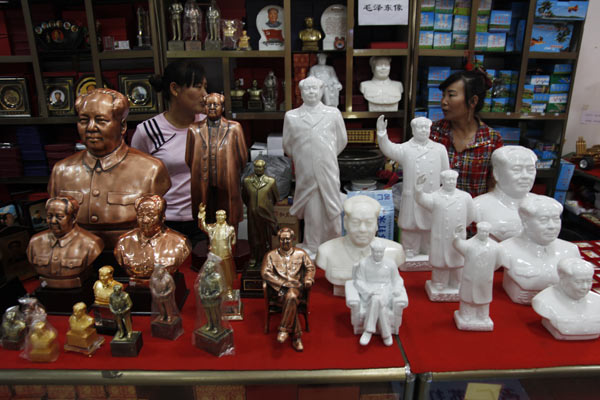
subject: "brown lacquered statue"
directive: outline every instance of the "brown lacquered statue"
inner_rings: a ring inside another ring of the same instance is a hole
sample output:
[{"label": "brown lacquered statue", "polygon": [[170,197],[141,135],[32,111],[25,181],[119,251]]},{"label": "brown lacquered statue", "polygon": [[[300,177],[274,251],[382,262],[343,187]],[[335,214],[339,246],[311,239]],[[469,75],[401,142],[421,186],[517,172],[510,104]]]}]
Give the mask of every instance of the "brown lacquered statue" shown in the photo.
[{"label": "brown lacquered statue", "polygon": [[107,265],[100,268],[98,272],[99,276],[99,280],[96,281],[93,286],[95,300],[94,304],[108,306],[110,296],[113,292],[113,288],[118,282],[113,279],[114,267]]},{"label": "brown lacquered statue", "polygon": [[271,249],[271,238],[277,231],[277,222],[274,210],[274,204],[279,200],[279,196],[275,179],[272,177],[265,175],[266,164],[264,160],[259,159],[254,162],[254,173],[244,178],[242,186],[242,198],[247,207],[248,219],[248,236],[251,252],[251,256],[249,268],[259,267],[266,252]]},{"label": "brown lacquered statue", "polygon": [[73,306],[73,313],[69,318],[69,326],[70,328],[66,336],[66,343],[64,346],[65,350],[70,351],[79,352],[84,354],[90,356],[104,343],[104,337],[98,335],[95,328],[94,318],[87,314],[87,309],[85,303],[79,302]]},{"label": "brown lacquered statue", "polygon": [[186,162],[191,172],[191,188],[193,215],[198,214],[198,206],[201,202],[206,205],[211,219],[217,210],[224,209],[229,217],[229,223],[236,227],[243,218],[243,206],[240,191],[240,174],[247,161],[247,149],[243,129],[238,122],[228,120],[222,117],[224,110],[224,96],[218,93],[211,93],[205,99],[207,118],[190,126],[187,137],[186,154]]},{"label": "brown lacquered statue", "polygon": [[296,351],[303,351],[303,345],[301,339],[302,332],[297,313],[298,305],[306,290],[310,288],[314,282],[315,268],[311,261],[309,256],[304,250],[291,246],[294,239],[294,231],[288,228],[283,228],[278,232],[280,247],[267,253],[263,260],[261,274],[264,280],[277,294],[278,301],[282,304],[282,317],[277,338],[278,343],[284,343],[291,332],[293,336],[292,345]]},{"label": "brown lacquered statue", "polygon": [[57,331],[49,325],[46,321],[36,320],[33,324],[28,335],[25,355],[30,361],[37,362],[53,362],[58,358],[59,352],[59,344],[57,338]]},{"label": "brown lacquered statue", "polygon": [[79,209],[79,204],[72,196],[60,196],[51,198],[46,203],[46,219],[49,229],[36,234],[31,238],[27,250],[28,260],[35,268],[44,286],[51,288],[67,289],[81,287],[85,280],[91,276],[91,266],[93,262],[103,250],[104,244],[99,237],[79,227],[76,221]]},{"label": "brown lacquered statue", "polygon": [[104,242],[107,249],[112,249],[120,235],[135,227],[136,217],[134,201],[143,194],[153,194],[164,195],[171,186],[168,172],[162,161],[129,147],[122,138],[127,129],[126,119],[129,111],[129,100],[122,94],[114,90],[103,88],[98,88],[76,98],[75,107],[78,114],[77,130],[86,149],[58,162],[54,167],[49,180],[48,191],[52,197],[70,195],[83,206],[77,216],[77,222],[84,228],[99,236]]},{"label": "brown lacquered statue", "polygon": [[10,350],[19,350],[23,347],[26,333],[27,326],[25,322],[24,317],[20,311],[18,306],[12,306],[6,310],[3,316],[1,328],[1,343],[3,348]]},{"label": "brown lacquered statue", "polygon": [[168,272],[172,274],[176,272],[178,268],[187,258],[191,250],[190,242],[185,236],[169,228],[164,225],[166,204],[165,200],[159,195],[145,195],[135,200],[135,208],[137,216],[138,227],[122,235],[119,239],[114,249],[114,254],[117,261],[130,276],[130,282],[147,287],[155,265],[159,264],[165,266]]}]

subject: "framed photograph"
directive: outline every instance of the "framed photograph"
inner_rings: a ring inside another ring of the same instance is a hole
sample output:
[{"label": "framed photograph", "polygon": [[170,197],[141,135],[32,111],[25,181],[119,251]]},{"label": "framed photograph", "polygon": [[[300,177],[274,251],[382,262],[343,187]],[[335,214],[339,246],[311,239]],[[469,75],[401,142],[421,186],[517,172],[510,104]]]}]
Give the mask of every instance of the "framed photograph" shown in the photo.
[{"label": "framed photograph", "polygon": [[16,226],[20,225],[20,217],[19,204],[15,203],[0,205],[0,230],[7,227]]},{"label": "framed photograph", "polygon": [[158,108],[156,94],[149,81],[151,76],[150,74],[138,74],[134,75],[119,75],[119,91],[128,97],[130,105],[130,114],[139,113],[152,113],[158,112]]},{"label": "framed photograph", "polygon": [[48,228],[46,220],[46,208],[45,206],[47,199],[40,199],[30,202],[26,202],[22,204],[22,208],[24,215],[24,219],[28,225],[32,227],[35,232],[40,231]]},{"label": "framed photograph", "polygon": [[74,104],[74,79],[71,77],[59,77],[57,78],[48,78],[44,79],[44,85],[47,107],[48,107],[49,115],[75,115]]},{"label": "framed photograph", "polygon": [[30,106],[29,104],[27,86],[25,78],[18,78],[0,77],[0,117],[16,117],[31,116]]}]

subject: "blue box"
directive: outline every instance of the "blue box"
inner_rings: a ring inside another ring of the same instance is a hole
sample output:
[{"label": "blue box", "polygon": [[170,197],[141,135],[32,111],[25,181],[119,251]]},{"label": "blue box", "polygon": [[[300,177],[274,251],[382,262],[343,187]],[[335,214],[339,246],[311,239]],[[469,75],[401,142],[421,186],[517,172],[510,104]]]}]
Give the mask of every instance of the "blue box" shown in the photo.
[{"label": "blue box", "polygon": [[489,19],[489,15],[478,15],[476,21],[476,32],[486,32],[488,31]]},{"label": "blue box", "polygon": [[523,95],[523,99],[533,99],[534,91],[534,85],[525,84],[524,86]]},{"label": "blue box", "polygon": [[566,64],[554,64],[554,65],[551,72],[553,74],[571,74],[572,72],[573,65],[568,63],[564,63]]},{"label": "blue box", "polygon": [[472,4],[471,0],[455,0],[454,11],[452,12],[456,15],[466,16],[470,16],[470,13]]},{"label": "blue box", "polygon": [[450,49],[452,46],[452,33],[450,32],[434,32],[434,39],[433,48],[436,49]]},{"label": "blue box", "polygon": [[417,117],[428,117],[428,115],[427,111],[421,111],[415,110],[414,114],[416,118]]},{"label": "blue box", "polygon": [[429,89],[428,87],[428,92],[427,103],[429,107],[434,106],[440,105],[443,94],[443,92],[438,88],[430,87]]},{"label": "blue box", "polygon": [[503,32],[508,33],[510,29],[511,25],[512,13],[511,11],[501,10],[492,10],[490,14],[489,25],[488,32]]},{"label": "blue box", "polygon": [[520,130],[518,127],[498,126],[492,126],[492,128],[499,132],[500,136],[502,137],[503,141],[518,141],[520,138]]},{"label": "blue box", "polygon": [[420,26],[420,30],[424,31],[433,30],[434,27],[435,13],[431,12],[422,12],[421,15]]},{"label": "blue box", "polygon": [[463,34],[453,33],[452,38],[452,47],[455,49],[466,49],[468,46],[468,34]]},{"label": "blue box", "polygon": [[532,31],[530,49],[531,52],[561,52],[569,50],[573,29],[573,24],[557,23],[555,24],[533,24]]},{"label": "blue box", "polygon": [[569,185],[574,173],[575,168],[574,164],[564,160],[561,160],[560,165],[560,170],[556,185],[556,190],[568,190]]},{"label": "blue box", "polygon": [[566,190],[555,190],[554,195],[554,199],[561,203],[563,205],[564,205],[566,200],[567,192]]},{"label": "blue box", "polygon": [[468,34],[469,30],[470,22],[470,17],[461,15],[455,15],[454,18],[452,31],[455,33],[464,34]]},{"label": "blue box", "polygon": [[484,104],[481,110],[483,112],[491,112],[492,106],[492,99],[491,97],[487,97],[485,98],[484,99]]},{"label": "blue box", "polygon": [[550,95],[545,93],[534,93],[533,98],[533,103],[547,103]]},{"label": "blue box", "polygon": [[549,86],[550,84],[550,75],[532,75],[525,79],[527,84],[536,85],[542,85]]},{"label": "blue box", "polygon": [[435,5],[436,1],[434,0],[422,0],[421,3],[421,11],[424,12],[431,12],[435,11]]},{"label": "blue box", "polygon": [[517,26],[517,31],[515,39],[515,46],[516,50],[520,52],[521,51],[523,50],[524,39],[526,26],[526,20],[524,19],[520,19]]},{"label": "blue box", "polygon": [[494,112],[502,112],[511,111],[507,109],[509,103],[509,99],[506,97],[502,98],[493,98],[492,101],[492,107],[491,111]]},{"label": "blue box", "polygon": [[429,108],[428,109],[428,118],[433,121],[436,121],[444,118],[444,115],[442,109],[438,107],[431,107]]},{"label": "blue box", "polygon": [[[453,21],[453,14],[448,14],[440,13],[436,12],[435,15],[434,26],[434,30],[442,32],[448,32],[452,31]],[[435,35],[434,37],[434,47],[435,45]]]},{"label": "blue box", "polygon": [[[378,219],[378,226],[377,237],[393,240],[394,224],[394,206],[392,190],[390,189],[386,189],[384,190],[349,191],[348,190],[347,197],[348,199],[357,195],[364,195],[372,198],[376,200],[380,203],[381,207],[380,213]],[[342,220],[343,222],[343,215]]]},{"label": "blue box", "polygon": [[509,35],[508,37],[507,35],[506,42],[505,51],[507,52],[511,52],[515,51],[515,37],[511,35]]},{"label": "blue box", "polygon": [[439,85],[449,77],[451,73],[451,67],[431,66],[428,69],[427,82]]},{"label": "blue box", "polygon": [[568,93],[570,88],[570,84],[566,83],[561,83],[563,84],[551,84],[550,87],[550,93]]},{"label": "blue box", "polygon": [[550,76],[550,84],[570,84],[571,82],[571,75],[554,74]]},{"label": "blue box", "polygon": [[538,0],[535,7],[536,11],[535,16],[538,18],[548,20],[585,20],[589,1],[568,1],[546,0]]},{"label": "blue box", "polygon": [[443,13],[452,14],[454,9],[454,0],[436,0],[435,3],[435,12],[438,13]]},{"label": "blue box", "polygon": [[434,32],[432,31],[421,31],[419,34],[419,47],[422,48],[432,48],[433,46]]},{"label": "blue box", "polygon": [[522,113],[527,113],[532,112],[532,107],[533,99],[531,98],[523,98],[522,101],[522,103],[520,111]]},{"label": "blue box", "polygon": [[480,0],[478,11],[478,15],[489,15],[491,10],[492,4],[492,0]]},{"label": "blue box", "polygon": [[506,33],[488,33],[487,51],[494,51],[501,52],[505,50],[506,42]]},{"label": "blue box", "polygon": [[532,103],[531,106],[531,112],[536,113],[544,113],[546,109],[547,103]]},{"label": "blue box", "polygon": [[477,32],[476,34],[475,47],[474,49],[479,51],[483,51],[487,50],[488,40],[489,33],[485,32]]}]

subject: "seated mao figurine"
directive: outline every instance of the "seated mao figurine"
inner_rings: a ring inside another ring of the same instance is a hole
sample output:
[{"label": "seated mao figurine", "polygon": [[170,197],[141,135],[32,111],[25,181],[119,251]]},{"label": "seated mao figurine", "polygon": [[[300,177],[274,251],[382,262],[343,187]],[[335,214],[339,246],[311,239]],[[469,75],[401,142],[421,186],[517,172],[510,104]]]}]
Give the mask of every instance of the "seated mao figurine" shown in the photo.
[{"label": "seated mao figurine", "polygon": [[103,88],[98,88],[78,97],[75,102],[75,108],[78,114],[77,130],[86,149],[60,161],[53,168],[48,185],[48,192],[52,197],[70,195],[82,206],[76,218],[79,225],[100,237],[104,242],[107,249],[112,249],[120,235],[135,227],[136,219],[134,201],[143,194],[153,194],[164,195],[171,186],[169,174],[162,161],[128,146],[123,139],[127,129],[126,119],[129,111],[129,101],[126,96],[114,90]]},{"label": "seated mao figurine", "polygon": [[1,344],[4,349],[11,350],[19,350],[23,347],[27,329],[24,317],[20,311],[18,306],[12,306],[7,309],[3,315],[1,329]]},{"label": "seated mao figurine", "polygon": [[520,234],[522,230],[522,226],[518,211],[519,204],[528,196],[536,178],[536,165],[537,157],[533,151],[521,146],[504,146],[495,150],[492,154],[491,160],[493,169],[493,175],[497,185],[489,192],[478,196],[474,199],[480,221],[488,221],[492,226],[490,236],[497,241],[502,241]]},{"label": "seated mao figurine", "polygon": [[593,264],[579,258],[563,258],[558,263],[559,282],[543,290],[532,299],[533,310],[542,317],[542,323],[555,339],[562,340],[586,340],[595,339],[600,336],[600,295],[590,290],[592,286],[594,270]]},{"label": "seated mao figurine", "polygon": [[354,266],[353,280],[346,282],[346,304],[352,311],[351,319],[355,334],[361,333],[360,344],[364,346],[368,344],[373,334],[379,333],[385,345],[390,347],[393,343],[392,335],[397,333],[402,321],[402,312],[408,305],[408,300],[403,281],[394,262],[384,257],[386,242],[378,238],[372,241],[370,245],[371,253]]},{"label": "seated mao figurine", "polygon": [[93,354],[104,342],[104,337],[98,335],[96,329],[95,329],[94,318],[87,314],[87,308],[84,302],[78,302],[73,307],[73,313],[69,318],[69,326],[70,328],[66,336],[66,343],[64,346],[65,350],[70,351],[79,352],[89,356]]},{"label": "seated mao figurine", "polygon": [[164,265],[171,274],[175,273],[191,252],[191,246],[189,240],[183,235],[165,226],[165,218],[166,202],[160,195],[145,195],[138,198],[134,205],[137,217],[138,227],[122,235],[115,246],[114,253],[117,262],[123,267],[130,277],[130,283],[147,287],[155,265]]},{"label": "seated mao figurine", "polygon": [[35,320],[28,334],[24,357],[31,361],[36,362],[54,362],[58,358],[59,352],[59,344],[56,331],[48,322],[41,320]]},{"label": "seated mao figurine", "polygon": [[523,225],[523,231],[518,235],[500,243],[505,255],[503,282],[503,287],[513,302],[523,304],[530,304],[533,297],[542,290],[559,282],[557,263],[564,258],[580,258],[577,245],[557,238],[561,228],[561,215],[563,208],[559,202],[552,198],[545,196],[530,194],[521,203],[519,207],[519,215]]},{"label": "seated mao figurine", "polygon": [[[363,195],[358,195],[347,199],[343,202],[344,214],[344,226],[347,232],[346,236],[335,238],[324,243],[319,246],[316,259],[316,265],[325,271],[327,280],[333,284],[333,294],[339,296],[344,296],[346,282],[352,279],[353,266],[361,260],[371,254],[370,244],[373,240],[378,230],[378,219],[381,207],[377,200]],[[385,254],[397,267],[405,262],[405,257],[402,245],[396,242],[386,239],[379,239],[385,246]]]},{"label": "seated mao figurine", "polygon": [[369,107],[369,111],[398,111],[398,105],[402,97],[403,91],[403,86],[401,81],[394,81],[389,78],[391,67],[391,58],[382,56],[372,56],[369,61],[373,75],[372,79],[368,81],[364,81],[360,83],[360,91],[368,102]]},{"label": "seated mao figurine", "polygon": [[58,196],[49,199],[46,203],[46,219],[49,229],[36,234],[31,238],[27,250],[27,256],[29,261],[35,268],[40,277],[42,285],[50,288],[67,289],[81,287],[86,280],[90,277],[92,264],[104,248],[104,244],[99,237],[78,226],[77,219],[80,204],[70,196]]}]

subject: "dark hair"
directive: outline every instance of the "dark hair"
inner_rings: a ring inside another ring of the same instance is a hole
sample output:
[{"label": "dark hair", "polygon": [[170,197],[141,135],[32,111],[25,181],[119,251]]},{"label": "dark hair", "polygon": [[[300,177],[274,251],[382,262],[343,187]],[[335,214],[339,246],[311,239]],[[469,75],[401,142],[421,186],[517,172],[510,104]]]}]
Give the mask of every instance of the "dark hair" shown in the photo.
[{"label": "dark hair", "polygon": [[471,99],[474,95],[478,95],[478,101],[475,107],[475,113],[478,113],[483,107],[487,89],[488,89],[488,83],[486,77],[485,72],[477,70],[478,71],[458,71],[451,75],[443,82],[439,85],[439,89],[443,91],[447,89],[452,84],[460,80],[463,80],[465,91],[465,102],[468,108]]},{"label": "dark hair", "polygon": [[150,80],[150,83],[157,92],[163,92],[163,97],[167,103],[170,99],[170,84],[173,82],[180,86],[185,86],[190,87],[202,82],[205,77],[205,72],[203,67],[198,61],[192,60],[178,60],[170,63],[166,68],[162,76],[158,75],[153,76]]}]

